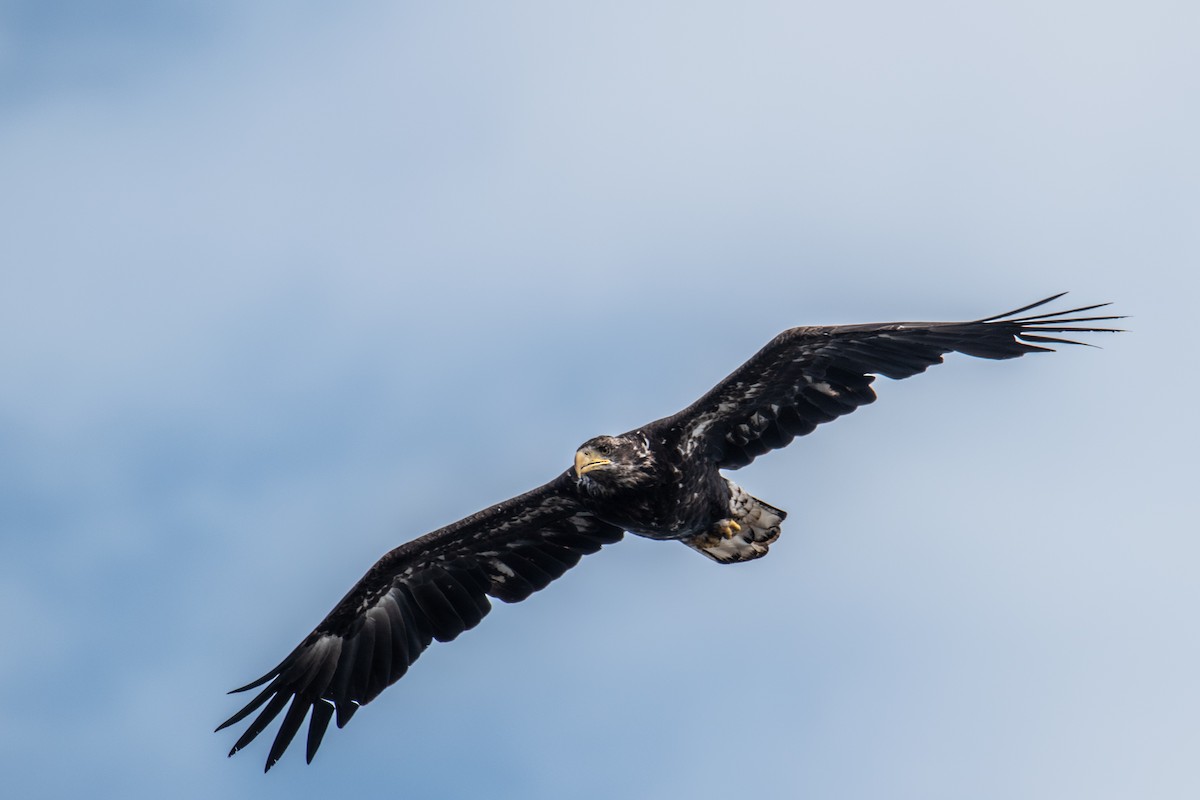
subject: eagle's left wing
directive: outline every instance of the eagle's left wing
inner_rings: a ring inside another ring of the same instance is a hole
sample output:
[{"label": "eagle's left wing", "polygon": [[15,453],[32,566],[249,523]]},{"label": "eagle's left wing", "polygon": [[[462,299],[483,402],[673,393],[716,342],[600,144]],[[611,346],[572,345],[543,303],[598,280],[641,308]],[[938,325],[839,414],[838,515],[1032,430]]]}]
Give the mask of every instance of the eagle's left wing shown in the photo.
[{"label": "eagle's left wing", "polygon": [[474,626],[491,610],[488,596],[514,603],[545,587],[586,555],[621,539],[624,531],[593,516],[576,500],[569,472],[550,483],[400,546],[382,557],[303,641],[273,670],[235,693],[268,684],[254,699],[216,729],[236,724],[266,704],[232,748],[230,756],[251,742],[288,706],[265,763],[268,770],[279,759],[311,711],[307,740],[307,758],[310,763],[336,710],[338,728],[344,726],[355,711],[401,677],[433,639],[448,641]]},{"label": "eagle's left wing", "polygon": [[1112,328],[1082,327],[1078,324],[1118,319],[1114,316],[1074,316],[1109,304],[1100,304],[1022,317],[1017,315],[1055,300],[1060,294],[1006,313],[970,322],[911,322],[796,328],[785,331],[691,406],[676,415],[651,424],[658,430],[672,430],[687,454],[707,456],[723,468],[737,469],[769,450],[784,447],[795,437],[812,432],[817,427],[876,399],[870,384],[878,373],[894,379],[907,378],[943,361],[941,356],[952,351],[989,359],[1015,358],[1029,352],[1052,350],[1044,344],[1083,344],[1047,334],[1113,332]]}]

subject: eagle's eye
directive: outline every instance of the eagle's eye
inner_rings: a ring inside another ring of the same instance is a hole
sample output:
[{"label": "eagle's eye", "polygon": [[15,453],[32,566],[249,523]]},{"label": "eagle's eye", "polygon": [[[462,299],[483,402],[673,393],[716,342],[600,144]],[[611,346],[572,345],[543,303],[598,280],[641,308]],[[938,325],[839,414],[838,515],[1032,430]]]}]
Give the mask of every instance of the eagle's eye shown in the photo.
[{"label": "eagle's eye", "polygon": [[610,443],[606,442],[601,442],[596,445],[595,450],[599,455],[608,457],[612,452],[612,447]]}]

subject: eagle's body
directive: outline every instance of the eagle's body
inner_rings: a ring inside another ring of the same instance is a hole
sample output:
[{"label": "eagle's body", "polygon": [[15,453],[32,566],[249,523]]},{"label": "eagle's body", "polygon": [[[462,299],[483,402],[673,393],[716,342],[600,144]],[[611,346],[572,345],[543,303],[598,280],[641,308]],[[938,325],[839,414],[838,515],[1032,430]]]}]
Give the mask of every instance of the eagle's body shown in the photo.
[{"label": "eagle's body", "polygon": [[1048,349],[1044,343],[1079,343],[1046,334],[1112,331],[1078,324],[1114,319],[1110,316],[1071,316],[1099,307],[1089,306],[1050,314],[1016,315],[1054,300],[1056,296],[1005,314],[962,323],[903,323],[797,328],[784,332],[687,409],[624,434],[592,438],[577,450],[574,465],[545,485],[404,544],[382,557],[302,642],[274,670],[236,692],[268,684],[252,701],[219,727],[231,725],[264,707],[229,753],[243,748],[288,706],[266,762],[268,769],[277,761],[311,712],[306,753],[310,762],[335,712],[341,728],[358,709],[403,675],[431,640],[447,641],[477,624],[490,609],[489,597],[513,603],[546,586],[586,555],[620,539],[625,531],[654,539],[678,540],[722,564],[761,558],[779,535],[785,512],[753,497],[720,473],[734,469],[876,398],[870,385],[877,373],[897,380],[922,372],[950,351],[999,360]]},{"label": "eagle's body", "polygon": [[[748,560],[765,555],[768,545],[776,539],[785,513],[757,500],[720,474],[718,467],[708,459],[685,458],[688,440],[680,428],[661,421],[618,436],[600,436],[584,444],[578,452],[575,480],[568,471],[562,491],[576,494],[584,508],[618,528],[651,539],[682,541],[721,563]],[[608,456],[626,468],[606,475],[603,466],[589,469],[588,464]]]},{"label": "eagle's body", "polygon": [[718,470],[710,464],[689,462],[679,457],[679,440],[670,430],[654,431],[651,425],[649,430],[641,428],[622,435],[599,437],[584,445],[580,450],[601,449],[601,454],[620,456],[622,464],[638,464],[638,469],[606,476],[594,470],[583,473],[573,484],[584,506],[602,518],[629,532],[655,539],[677,539],[705,528],[723,516],[729,493]]}]

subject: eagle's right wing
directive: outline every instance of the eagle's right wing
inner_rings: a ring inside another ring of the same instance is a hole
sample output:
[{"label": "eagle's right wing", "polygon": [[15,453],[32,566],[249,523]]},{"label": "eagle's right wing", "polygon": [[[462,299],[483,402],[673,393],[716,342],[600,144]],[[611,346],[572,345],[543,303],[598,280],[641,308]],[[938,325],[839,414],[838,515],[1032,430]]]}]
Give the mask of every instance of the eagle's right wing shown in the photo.
[{"label": "eagle's right wing", "polygon": [[1021,317],[1017,315],[1060,298],[1060,294],[1003,314],[969,322],[909,322],[796,328],[783,332],[690,407],[675,415],[651,424],[657,428],[671,430],[689,457],[707,457],[726,469],[738,469],[769,450],[786,446],[795,437],[812,432],[818,424],[832,420],[876,399],[870,384],[877,373],[895,379],[910,377],[942,362],[942,355],[951,352],[992,359],[1006,359],[1049,349],[1045,344],[1083,344],[1048,334],[1110,332],[1115,329],[1079,325],[1120,318],[1113,316],[1075,316],[1108,304],[1101,304]]},{"label": "eagle's right wing", "polygon": [[568,472],[550,483],[400,546],[382,557],[303,641],[273,670],[235,693],[268,684],[254,699],[216,729],[236,724],[266,704],[235,744],[230,756],[251,742],[290,703],[266,760],[267,770],[279,759],[311,711],[307,740],[307,759],[311,761],[336,710],[338,728],[344,726],[355,711],[401,677],[433,639],[448,641],[475,625],[491,610],[488,596],[514,603],[545,587],[586,555],[622,538],[623,531],[590,515],[575,499]]}]

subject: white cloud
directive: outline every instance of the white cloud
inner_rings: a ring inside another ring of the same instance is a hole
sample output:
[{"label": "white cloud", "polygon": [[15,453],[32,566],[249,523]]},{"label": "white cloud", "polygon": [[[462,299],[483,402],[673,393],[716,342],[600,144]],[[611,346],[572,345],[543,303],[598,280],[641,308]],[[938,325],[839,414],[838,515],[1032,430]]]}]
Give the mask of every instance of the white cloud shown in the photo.
[{"label": "white cloud", "polygon": [[[36,626],[4,673],[31,676],[21,720],[28,745],[12,774],[18,791],[53,771],[63,794],[106,773],[125,796],[150,795],[173,773],[197,796],[284,793],[345,779],[453,795],[502,786],[515,796],[786,794],[924,796],[992,785],[994,796],[1087,796],[1186,795],[1198,654],[1181,633],[1181,610],[1196,606],[1189,484],[1196,425],[1179,409],[1196,384],[1181,368],[1195,262],[1195,109],[1186,103],[1195,50],[1171,7],[1063,4],[970,9],[860,4],[819,9],[787,4],[567,7],[524,3],[430,9],[362,5],[347,13],[221,10],[187,49],[152,28],[112,80],[48,82],[7,109],[0,137],[5,264],[0,282],[1,472],[9,493],[0,548],[18,618]],[[273,663],[384,548],[549,478],[579,440],[677,410],[787,324],[990,313],[1066,288],[1133,313],[1132,332],[1092,350],[1000,364],[958,360],[910,382],[883,385],[879,403],[742,472],[738,481],[793,512],[780,545],[750,571],[722,571],[678,546],[628,541],[521,606],[501,609],[458,643],[432,649],[398,686],[328,739],[313,769],[294,753],[264,783],[257,749],[224,763],[228,741],[206,733],[228,709],[219,692]],[[69,774],[39,759],[63,740],[82,768]],[[471,459],[481,445],[510,459],[502,473],[482,469]],[[740,668],[764,675],[737,685]]]}]

